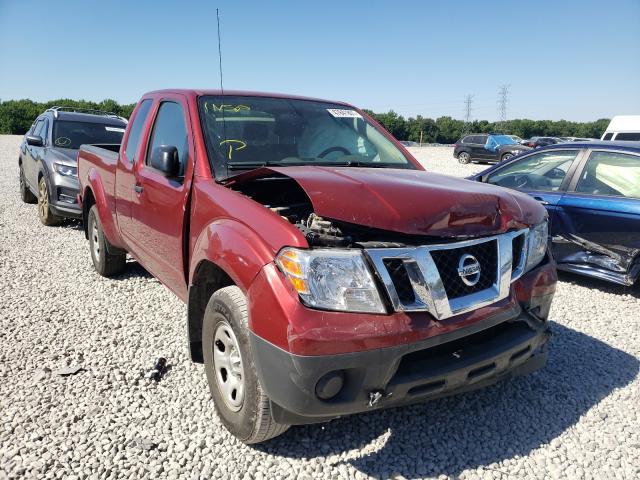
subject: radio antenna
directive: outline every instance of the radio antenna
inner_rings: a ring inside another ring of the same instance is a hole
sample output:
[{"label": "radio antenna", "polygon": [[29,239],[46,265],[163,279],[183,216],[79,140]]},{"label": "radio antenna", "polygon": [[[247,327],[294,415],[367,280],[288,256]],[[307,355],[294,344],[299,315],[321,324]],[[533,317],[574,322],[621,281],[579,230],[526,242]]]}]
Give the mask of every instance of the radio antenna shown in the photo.
[{"label": "radio antenna", "polygon": [[224,95],[223,80],[222,60],[221,47],[220,21],[219,16],[219,11],[216,7],[217,27],[218,43],[219,63],[220,85],[222,95]]},{"label": "radio antenna", "polygon": [[[222,100],[221,103],[221,114],[222,118],[224,143],[226,142],[226,124],[224,116],[224,108],[225,110],[224,101],[223,72],[222,67],[221,39],[220,26],[219,10],[220,9],[216,8],[217,28],[218,44],[219,64],[220,86]],[[228,177],[229,169],[228,162],[225,162],[226,172],[226,177]]]}]

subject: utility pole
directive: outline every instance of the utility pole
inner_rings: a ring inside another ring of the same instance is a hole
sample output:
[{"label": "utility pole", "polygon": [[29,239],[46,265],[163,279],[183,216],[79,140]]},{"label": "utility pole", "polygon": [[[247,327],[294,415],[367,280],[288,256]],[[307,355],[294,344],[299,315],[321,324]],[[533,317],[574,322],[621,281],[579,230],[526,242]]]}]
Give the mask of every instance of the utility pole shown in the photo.
[{"label": "utility pole", "polygon": [[462,133],[469,133],[470,123],[471,120],[472,104],[474,96],[469,94],[465,98],[465,119],[464,132]]},{"label": "utility pole", "polygon": [[498,96],[498,111],[501,127],[504,131],[507,117],[507,107],[509,99],[509,91],[510,85],[506,84],[499,87]]},{"label": "utility pole", "polygon": [[423,129],[421,129],[420,132],[420,146],[422,146],[423,140]]}]

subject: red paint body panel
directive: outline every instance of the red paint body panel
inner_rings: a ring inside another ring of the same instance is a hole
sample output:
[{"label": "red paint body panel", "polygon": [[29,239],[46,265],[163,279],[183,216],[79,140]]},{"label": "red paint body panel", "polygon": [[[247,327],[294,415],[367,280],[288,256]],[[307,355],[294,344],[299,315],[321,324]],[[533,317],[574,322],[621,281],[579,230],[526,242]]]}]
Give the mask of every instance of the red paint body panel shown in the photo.
[{"label": "red paint body panel", "polygon": [[[308,248],[307,241],[300,231],[276,213],[213,179],[198,114],[197,100],[200,95],[219,95],[220,91],[164,90],[144,95],[153,102],[133,163],[124,153],[129,133],[128,127],[117,162],[112,156],[80,150],[78,166],[81,192],[93,191],[107,238],[112,244],[125,248],[164,284],[185,301],[197,267],[204,261],[216,263],[247,294],[251,330],[264,339],[290,352],[307,355],[322,355],[366,350],[413,342],[469,325],[493,313],[515,309],[535,296],[552,294],[556,279],[553,261],[530,272],[512,285],[510,297],[493,305],[437,323],[426,313],[377,315],[313,310],[302,305],[296,293],[273,263],[276,253],[285,246]],[[317,214],[333,219],[399,233],[452,238],[494,234],[540,222],[545,216],[544,208],[525,195],[476,183],[424,172],[419,163],[387,132],[383,131],[415,166],[416,170],[316,167],[262,168],[234,178],[232,184],[276,173],[292,177],[307,193]],[[163,100],[175,101],[183,106],[189,133],[189,159],[183,183],[169,180],[143,163],[155,115]],[[229,94],[292,98],[283,95],[242,92],[225,92]],[[142,194],[131,192],[136,184],[144,187]]]}]

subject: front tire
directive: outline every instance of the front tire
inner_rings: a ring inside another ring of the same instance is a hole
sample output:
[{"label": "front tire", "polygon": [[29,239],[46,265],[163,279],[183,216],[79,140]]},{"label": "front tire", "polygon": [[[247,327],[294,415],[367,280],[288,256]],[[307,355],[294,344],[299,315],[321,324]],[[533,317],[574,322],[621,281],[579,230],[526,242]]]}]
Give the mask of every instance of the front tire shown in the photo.
[{"label": "front tire", "polygon": [[467,152],[461,152],[460,154],[459,152],[458,159],[459,163],[463,164],[467,164],[470,163],[471,159],[470,154]]},{"label": "front tire", "polygon": [[31,191],[27,185],[25,179],[23,167],[20,162],[19,169],[19,182],[20,194],[21,198],[24,203],[33,204],[37,202],[37,198]]},{"label": "front tire", "polygon": [[501,157],[501,161],[505,161],[513,157],[514,155],[515,154],[508,152],[510,153],[506,153]]},{"label": "front tire", "polygon": [[271,414],[270,401],[263,391],[257,375],[249,339],[248,316],[245,296],[237,286],[229,286],[216,291],[209,300],[204,314],[202,340],[205,369],[215,408],[223,424],[233,435],[246,444],[260,443],[282,434],[288,429],[290,425],[276,423]]},{"label": "front tire", "polygon": [[89,211],[88,220],[88,230],[91,255],[95,270],[102,276],[107,277],[111,277],[123,271],[126,266],[126,253],[119,253],[113,254],[109,252],[114,250],[104,235],[98,214],[97,206],[93,205]]},{"label": "front tire", "polygon": [[62,222],[62,218],[52,213],[50,206],[48,188],[44,176],[41,176],[38,185],[38,213],[41,223],[46,226],[51,226],[58,225]]}]

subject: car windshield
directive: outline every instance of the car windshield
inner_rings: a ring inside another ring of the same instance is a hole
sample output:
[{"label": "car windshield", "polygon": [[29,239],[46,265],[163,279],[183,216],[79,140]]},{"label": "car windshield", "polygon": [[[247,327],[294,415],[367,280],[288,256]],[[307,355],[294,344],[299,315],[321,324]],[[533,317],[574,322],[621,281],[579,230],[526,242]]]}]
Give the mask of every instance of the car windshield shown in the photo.
[{"label": "car windshield", "polygon": [[490,137],[489,138],[494,140],[495,141],[497,145],[506,145],[517,144],[517,143],[514,139],[509,136],[505,135],[490,135]]},{"label": "car windshield", "polygon": [[53,135],[53,145],[56,147],[72,149],[79,149],[81,144],[120,144],[125,130],[125,126],[105,124],[101,123],[58,120],[54,122]]},{"label": "car windshield", "polygon": [[206,138],[216,176],[230,176],[235,171],[247,170],[267,165],[289,166],[294,165],[334,165],[358,167],[415,168],[399,149],[375,127],[354,109],[341,105],[308,100],[244,96],[204,96],[199,99],[200,114],[203,121],[203,132]]}]

